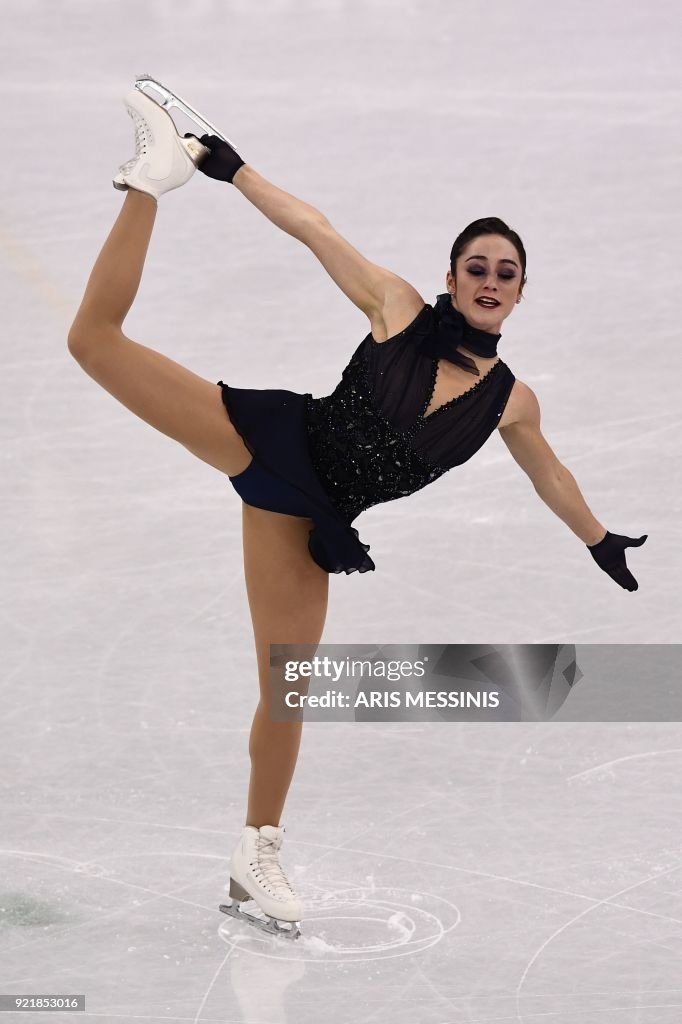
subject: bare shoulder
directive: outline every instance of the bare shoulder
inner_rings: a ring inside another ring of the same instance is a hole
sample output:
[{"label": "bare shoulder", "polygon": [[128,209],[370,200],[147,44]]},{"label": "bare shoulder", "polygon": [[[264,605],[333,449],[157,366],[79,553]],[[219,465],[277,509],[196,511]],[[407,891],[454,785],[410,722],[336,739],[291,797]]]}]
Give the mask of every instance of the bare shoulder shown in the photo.
[{"label": "bare shoulder", "polygon": [[370,327],[373,338],[377,342],[383,342],[391,339],[412,323],[425,304],[425,301],[417,290],[405,280],[392,273],[386,279],[382,307],[370,316]]},{"label": "bare shoulder", "polygon": [[540,408],[538,400],[532,389],[524,382],[517,378],[513,385],[502,416],[498,425],[498,429],[503,432],[514,425],[526,425],[537,426],[540,422]]}]

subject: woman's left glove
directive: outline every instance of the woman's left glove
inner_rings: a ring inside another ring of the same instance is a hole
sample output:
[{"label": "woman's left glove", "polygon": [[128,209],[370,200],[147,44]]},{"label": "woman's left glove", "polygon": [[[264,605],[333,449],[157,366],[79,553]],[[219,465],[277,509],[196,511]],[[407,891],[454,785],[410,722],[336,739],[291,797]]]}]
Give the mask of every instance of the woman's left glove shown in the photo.
[{"label": "woman's left glove", "polygon": [[593,558],[603,571],[607,573],[615,582],[628,591],[634,591],[638,589],[638,584],[634,577],[627,567],[624,553],[626,548],[632,546],[637,547],[642,545],[649,535],[644,535],[636,539],[610,533],[608,530],[605,536],[599,543],[592,545],[586,545]]}]

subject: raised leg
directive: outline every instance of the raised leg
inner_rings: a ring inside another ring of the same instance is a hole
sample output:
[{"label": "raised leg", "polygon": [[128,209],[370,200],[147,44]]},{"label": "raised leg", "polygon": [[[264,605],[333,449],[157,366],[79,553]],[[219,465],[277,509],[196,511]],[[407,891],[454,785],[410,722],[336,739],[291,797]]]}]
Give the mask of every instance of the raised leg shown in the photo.
[{"label": "raised leg", "polygon": [[251,461],[251,455],[231,423],[222,401],[220,388],[165,356],[128,338],[123,334],[122,325],[137,292],[156,214],[156,200],[143,193],[130,189],[116,221],[95,263],[82,302],[69,333],[68,346],[71,353],[88,375],[136,415],[181,444],[200,459],[231,476],[242,472]]},{"label": "raised leg", "polygon": [[318,644],[321,639],[327,612],[329,575],[312,560],[307,547],[308,534],[312,525],[310,519],[271,512],[243,504],[243,537],[245,577],[255,639],[260,687],[260,700],[254,716],[249,743],[251,767],[246,824],[258,828],[267,824],[278,826],[297,761],[301,738],[302,722],[272,722],[269,716],[269,643]]}]

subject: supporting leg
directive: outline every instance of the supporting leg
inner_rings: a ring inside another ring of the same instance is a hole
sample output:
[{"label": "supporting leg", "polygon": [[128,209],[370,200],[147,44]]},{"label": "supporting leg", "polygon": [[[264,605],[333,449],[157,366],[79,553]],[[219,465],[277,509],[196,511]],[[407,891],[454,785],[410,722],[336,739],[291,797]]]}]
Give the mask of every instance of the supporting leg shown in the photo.
[{"label": "supporting leg", "polygon": [[267,706],[259,702],[253,719],[249,741],[249,752],[251,763],[246,824],[258,828],[266,824],[279,825],[285,802],[294,774],[301,742],[302,722],[272,722],[268,715]]},{"label": "supporting leg", "polygon": [[256,644],[260,689],[260,699],[253,721],[249,745],[251,768],[246,824],[259,828],[265,824],[278,825],[293,776],[300,747],[302,722],[273,722],[268,715],[269,693],[269,643],[319,644],[327,614],[329,577],[311,558],[307,545],[311,523],[309,519],[270,512],[243,504],[244,570]]}]

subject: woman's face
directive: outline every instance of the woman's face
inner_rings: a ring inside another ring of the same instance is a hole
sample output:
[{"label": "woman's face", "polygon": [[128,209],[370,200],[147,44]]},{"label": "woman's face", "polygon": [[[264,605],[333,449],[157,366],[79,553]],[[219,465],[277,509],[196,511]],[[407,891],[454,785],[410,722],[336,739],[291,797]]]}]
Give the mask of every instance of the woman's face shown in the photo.
[{"label": "woman's face", "polygon": [[[491,333],[500,334],[502,323],[521,299],[520,287],[522,278],[522,271],[519,254],[511,241],[499,235],[483,235],[468,244],[456,262],[456,278],[448,271],[446,277],[446,284],[456,307],[472,326]],[[478,300],[490,298],[497,301],[497,305],[483,305]]]}]

